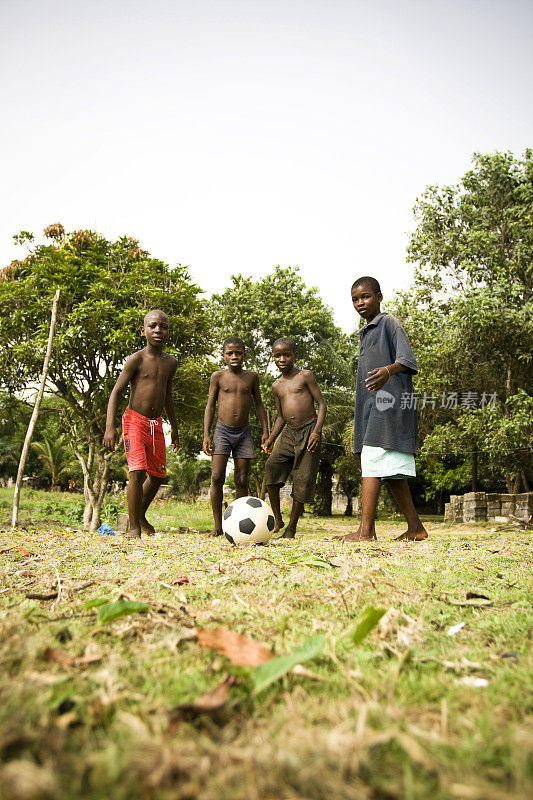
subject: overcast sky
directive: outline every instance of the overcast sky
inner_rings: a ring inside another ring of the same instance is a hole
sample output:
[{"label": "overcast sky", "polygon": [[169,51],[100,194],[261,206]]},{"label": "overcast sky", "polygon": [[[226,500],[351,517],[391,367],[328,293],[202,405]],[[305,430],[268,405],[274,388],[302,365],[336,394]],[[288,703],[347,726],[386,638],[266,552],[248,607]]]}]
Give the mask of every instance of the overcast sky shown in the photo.
[{"label": "overcast sky", "polygon": [[38,231],[58,220],[69,230],[90,227],[110,237],[132,234],[156,257],[189,265],[194,279],[208,292],[225,288],[233,272],[262,276],[277,263],[299,265],[307,285],[316,285],[344,329],[352,331],[355,321],[348,294],[352,279],[367,272],[379,278],[386,295],[409,284],[413,272],[405,257],[408,231],[413,229],[412,206],[427,184],[455,183],[469,166],[473,151],[510,150],[519,155],[532,144],[533,4],[530,0],[241,0],[126,0],[56,0],[0,0],[1,117],[1,202],[0,265],[22,254],[10,237],[21,229]]}]

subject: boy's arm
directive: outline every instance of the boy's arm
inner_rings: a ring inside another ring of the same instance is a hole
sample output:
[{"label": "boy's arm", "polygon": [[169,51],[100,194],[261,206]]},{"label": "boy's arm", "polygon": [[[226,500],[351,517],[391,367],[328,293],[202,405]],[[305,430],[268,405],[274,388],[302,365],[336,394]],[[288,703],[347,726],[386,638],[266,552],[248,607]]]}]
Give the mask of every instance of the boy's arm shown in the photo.
[{"label": "boy's arm", "polygon": [[206,455],[211,456],[212,454],[212,443],[210,435],[210,430],[214,417],[216,403],[218,395],[218,372],[214,372],[211,376],[210,381],[208,399],[204,414],[204,427],[203,450]]},{"label": "boy's arm", "polygon": [[320,444],[322,429],[326,414],[327,409],[327,405],[313,373],[308,370],[306,377],[306,382],[313,398],[318,407],[317,420],[315,427],[309,437],[307,449],[312,452],[316,451]]},{"label": "boy's arm", "polygon": [[262,445],[265,443],[268,437],[268,425],[266,411],[261,397],[260,390],[259,379],[257,374],[255,373],[252,391],[256,410],[256,413],[262,427],[263,432],[261,441]]},{"label": "boy's arm", "polygon": [[283,417],[280,397],[273,385],[272,389],[274,396],[277,414],[277,416],[270,435],[262,445],[262,451],[269,454],[276,439],[283,429],[286,423]]},{"label": "boy's arm", "polygon": [[167,418],[171,426],[171,436],[172,448],[176,453],[179,448],[179,440],[178,425],[176,416],[172,391],[172,384],[177,366],[177,359],[175,362],[170,372],[167,382],[165,402],[165,410]]},{"label": "boy's arm", "polygon": [[115,419],[119,403],[123,393],[134,376],[137,370],[138,355],[135,354],[127,359],[123,368],[110,395],[107,409],[106,428],[103,440],[103,444],[111,451],[115,451],[119,437],[115,424]]},{"label": "boy's arm", "polygon": [[388,365],[377,368],[369,372],[365,382],[367,388],[371,391],[375,391],[381,388],[393,375],[404,372],[414,375],[418,373],[416,358],[406,333],[401,325],[396,319],[388,323],[392,327],[389,332],[391,340],[391,349],[394,355],[395,361]]}]

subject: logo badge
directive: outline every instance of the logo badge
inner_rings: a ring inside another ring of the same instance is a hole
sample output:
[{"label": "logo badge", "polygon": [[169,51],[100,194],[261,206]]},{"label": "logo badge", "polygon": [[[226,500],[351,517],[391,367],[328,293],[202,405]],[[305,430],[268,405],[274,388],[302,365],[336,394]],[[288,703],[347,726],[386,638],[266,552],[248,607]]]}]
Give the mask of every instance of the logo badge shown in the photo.
[{"label": "logo badge", "polygon": [[380,411],[384,411],[389,409],[394,406],[396,401],[394,396],[388,392],[384,390],[378,390],[376,393],[376,408]]}]

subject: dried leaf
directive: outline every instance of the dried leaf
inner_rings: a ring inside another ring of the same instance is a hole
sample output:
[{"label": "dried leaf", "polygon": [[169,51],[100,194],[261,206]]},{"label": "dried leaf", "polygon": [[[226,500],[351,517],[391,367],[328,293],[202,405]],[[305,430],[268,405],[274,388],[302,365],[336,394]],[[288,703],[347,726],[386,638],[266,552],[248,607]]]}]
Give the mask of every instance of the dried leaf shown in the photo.
[{"label": "dried leaf", "polygon": [[255,667],[266,662],[274,657],[271,651],[263,645],[241,634],[234,633],[223,626],[218,628],[198,628],[197,633],[197,638],[200,645],[218,652],[229,658],[231,662],[237,666],[250,667]]},{"label": "dried leaf", "polygon": [[227,674],[220,683],[212,689],[206,692],[198,698],[191,704],[184,704],[176,707],[171,713],[173,717],[182,715],[193,716],[204,714],[211,714],[221,709],[228,700],[230,688],[236,683],[236,677]]}]

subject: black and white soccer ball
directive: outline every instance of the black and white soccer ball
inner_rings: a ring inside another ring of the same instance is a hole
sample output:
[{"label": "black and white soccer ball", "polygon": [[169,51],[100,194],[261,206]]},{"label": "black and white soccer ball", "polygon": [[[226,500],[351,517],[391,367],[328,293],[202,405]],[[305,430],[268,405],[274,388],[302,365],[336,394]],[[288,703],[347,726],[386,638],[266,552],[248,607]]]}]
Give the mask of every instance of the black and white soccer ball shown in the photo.
[{"label": "black and white soccer ball", "polygon": [[222,528],[226,537],[231,544],[238,545],[266,544],[271,537],[275,524],[274,516],[269,506],[263,501],[255,497],[248,496],[236,499],[228,506],[223,515]]}]

